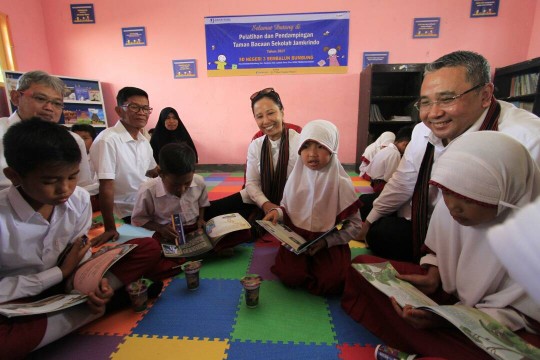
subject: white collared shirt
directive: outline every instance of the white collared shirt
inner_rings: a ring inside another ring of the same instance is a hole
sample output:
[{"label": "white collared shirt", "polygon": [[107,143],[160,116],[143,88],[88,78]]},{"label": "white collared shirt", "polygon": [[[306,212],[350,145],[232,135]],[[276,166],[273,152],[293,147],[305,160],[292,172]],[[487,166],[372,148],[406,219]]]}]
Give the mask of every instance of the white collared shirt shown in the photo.
[{"label": "white collared shirt", "polygon": [[78,186],[66,203],[55,206],[49,222],[45,219],[29,205],[14,185],[8,188],[0,192],[0,303],[38,294],[63,280],[60,268],[56,266],[57,261],[60,254],[70,242],[87,233],[91,223],[92,212],[88,192]]},{"label": "white collared shirt", "polygon": [[210,206],[204,178],[198,174],[194,174],[193,180],[190,186],[184,194],[180,198],[167,192],[164,187],[161,177],[151,179],[142,184],[139,190],[132,216],[132,224],[136,226],[142,226],[150,221],[162,224],[166,224],[171,223],[171,215],[176,214],[180,214],[184,225],[190,225],[195,224],[199,216],[199,208]]},{"label": "white collared shirt", "polygon": [[397,168],[401,159],[401,155],[398,149],[394,143],[390,143],[375,154],[375,155],[365,169],[365,173],[369,175],[372,180],[382,180],[388,182],[394,172]]},{"label": "white collared shirt", "polygon": [[[95,180],[93,179],[93,175],[90,169],[89,161],[84,142],[78,134],[71,132],[69,133],[74,137],[81,152],[81,162],[79,168],[79,172],[77,185],[86,189],[89,190],[95,186]],[[9,127],[21,121],[21,119],[16,111],[8,118],[0,118],[0,140],[2,140]],[[8,166],[4,155],[4,150],[3,141],[0,141],[0,171]],[[8,188],[11,184],[11,181],[5,176],[2,170],[0,173],[0,190]]]},{"label": "white collared shirt", "polygon": [[137,192],[142,183],[149,179],[145,176],[146,172],[156,167],[156,163],[153,157],[152,149],[148,141],[142,134],[138,133],[137,140],[134,140],[124,126],[120,120],[115,126],[104,130],[98,135],[91,147],[90,152],[90,158],[99,179],[109,179],[114,180],[114,214],[120,218],[131,216],[136,198]]}]

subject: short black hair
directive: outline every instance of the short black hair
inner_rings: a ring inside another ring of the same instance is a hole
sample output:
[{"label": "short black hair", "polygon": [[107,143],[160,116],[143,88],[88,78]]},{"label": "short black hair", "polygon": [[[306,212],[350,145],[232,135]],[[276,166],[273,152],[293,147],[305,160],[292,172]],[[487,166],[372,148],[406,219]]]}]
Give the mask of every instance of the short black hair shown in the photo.
[{"label": "short black hair", "polygon": [[195,171],[196,157],[194,150],[186,143],[182,142],[183,143],[170,143],[162,147],[159,153],[159,165],[162,172],[169,174],[178,175],[182,175],[193,172]]},{"label": "short black hair", "polygon": [[116,98],[117,102],[117,106],[122,106],[130,97],[135,96],[142,96],[148,99],[148,94],[143,90],[139,88],[133,87],[123,87],[118,93]]},{"label": "short black hair", "polygon": [[94,127],[92,125],[88,124],[74,124],[73,126],[72,124],[71,131],[74,132],[85,132],[89,133],[93,140],[94,139],[95,141],[96,136],[96,132]]},{"label": "short black hair", "polygon": [[395,141],[395,142],[404,141],[410,141],[412,136],[413,126],[403,126],[405,127],[401,127],[396,134]]},{"label": "short black hair", "polygon": [[3,140],[5,157],[8,166],[16,171],[20,176],[24,176],[41,166],[51,164],[69,164],[80,163],[81,159],[81,152],[76,141],[66,128],[60,125],[46,121],[34,117],[29,120],[18,123],[10,127],[4,136]]}]

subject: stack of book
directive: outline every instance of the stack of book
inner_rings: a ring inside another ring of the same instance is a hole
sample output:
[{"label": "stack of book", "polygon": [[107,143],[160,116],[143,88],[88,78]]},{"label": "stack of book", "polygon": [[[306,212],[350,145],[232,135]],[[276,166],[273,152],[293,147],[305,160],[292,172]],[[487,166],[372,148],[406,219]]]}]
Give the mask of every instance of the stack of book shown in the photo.
[{"label": "stack of book", "polygon": [[539,73],[528,73],[530,74],[525,74],[512,77],[509,96],[520,96],[525,95],[537,93],[536,92],[539,77]]},{"label": "stack of book", "polygon": [[370,107],[370,122],[376,122],[385,121],[385,118],[383,117],[378,105],[375,104],[371,104]]}]

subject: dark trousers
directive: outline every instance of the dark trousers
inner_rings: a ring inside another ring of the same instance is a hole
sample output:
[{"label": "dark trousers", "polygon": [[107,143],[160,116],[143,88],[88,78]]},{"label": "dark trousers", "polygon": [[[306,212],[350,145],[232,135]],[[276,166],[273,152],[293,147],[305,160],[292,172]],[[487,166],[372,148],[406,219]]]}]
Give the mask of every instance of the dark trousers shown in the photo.
[{"label": "dark trousers", "polygon": [[247,204],[243,202],[240,192],[236,193],[220,199],[216,200],[210,202],[210,206],[205,209],[205,219],[206,221],[214,217],[225,214],[232,213],[238,213],[242,216],[247,220],[249,220],[251,214],[259,208],[255,205],[251,204]]},{"label": "dark trousers", "polygon": [[412,225],[411,221],[401,217],[393,216],[388,216],[380,219],[372,223],[366,237],[367,242],[371,251],[376,255],[387,259],[410,262],[416,262],[413,254],[412,229]]}]

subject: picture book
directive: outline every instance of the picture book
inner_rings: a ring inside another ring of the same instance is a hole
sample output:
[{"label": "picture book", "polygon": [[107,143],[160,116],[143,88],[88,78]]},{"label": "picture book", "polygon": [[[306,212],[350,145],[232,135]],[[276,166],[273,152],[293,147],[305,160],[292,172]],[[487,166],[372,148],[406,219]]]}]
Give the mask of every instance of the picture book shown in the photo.
[{"label": "picture book", "polygon": [[[88,293],[95,290],[107,270],[117,261],[138,245],[135,244],[125,244],[112,247],[104,247],[87,260],[79,265],[72,277],[68,281],[69,285],[73,290],[67,294],[57,294],[34,302],[26,303],[17,301],[0,304],[0,314],[9,317],[33,315],[48,313],[65,309],[85,302]],[[70,249],[69,245],[60,256],[60,260]]]},{"label": "picture book", "polygon": [[495,359],[540,359],[540,350],[526,342],[512,331],[485,313],[475,308],[463,305],[438,305],[432,300],[411,284],[396,277],[397,272],[389,262],[374,264],[351,264],[355,269],[368,281],[378,289],[390,297],[394,297],[400,306],[411,305],[416,308],[432,311],[450,322],[471,340]]},{"label": "picture book", "polygon": [[301,254],[309,249],[313,245],[330,233],[334,231],[339,231],[346,224],[347,220],[341,222],[319,236],[315,239],[308,241],[285,225],[278,223],[274,224],[270,221],[260,220],[256,221],[260,225],[277,239],[290,248],[290,250],[297,254]]},{"label": "picture book", "polygon": [[197,230],[186,234],[184,231],[180,214],[176,214],[172,215],[172,223],[174,228],[178,234],[175,244],[162,244],[163,253],[165,257],[191,257],[200,255],[212,250],[221,239],[228,234],[237,231],[251,228],[250,224],[238,213],[231,213],[214,217],[206,222],[204,229]]}]

